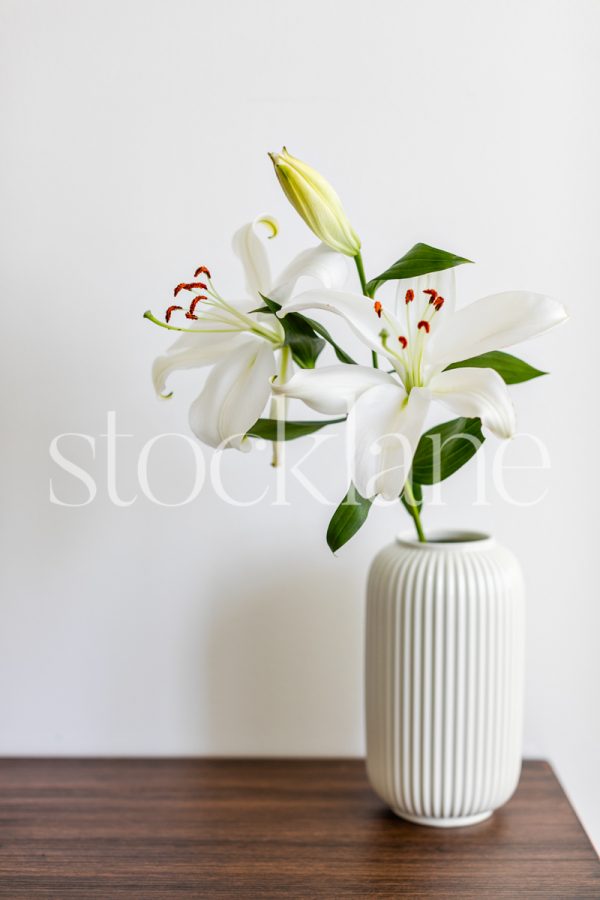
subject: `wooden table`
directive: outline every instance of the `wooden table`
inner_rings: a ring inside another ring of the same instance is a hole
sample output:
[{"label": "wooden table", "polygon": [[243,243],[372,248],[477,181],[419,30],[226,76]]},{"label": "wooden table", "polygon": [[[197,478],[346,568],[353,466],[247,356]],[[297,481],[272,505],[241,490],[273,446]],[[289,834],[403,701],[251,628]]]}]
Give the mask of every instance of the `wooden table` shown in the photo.
[{"label": "wooden table", "polygon": [[562,898],[600,898],[600,863],[547,762],[526,762],[518,791],[507,806],[481,825],[451,831],[406,824],[387,810],[369,788],[362,761],[350,760],[7,760],[0,760],[0,896],[10,898],[87,898],[273,897],[340,898],[351,897]]}]

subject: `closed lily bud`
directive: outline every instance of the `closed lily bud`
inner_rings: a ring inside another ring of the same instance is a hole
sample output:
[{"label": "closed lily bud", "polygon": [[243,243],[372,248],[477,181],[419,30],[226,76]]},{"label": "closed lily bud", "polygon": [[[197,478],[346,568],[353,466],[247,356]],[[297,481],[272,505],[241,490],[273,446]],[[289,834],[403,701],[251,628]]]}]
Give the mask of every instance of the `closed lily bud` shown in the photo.
[{"label": "closed lily bud", "polygon": [[316,170],[290,155],[284,147],[280,153],[270,153],[277,177],[287,198],[309,227],[319,239],[333,249],[348,256],[356,256],[360,250],[361,244],[359,237],[353,229],[344,211],[338,196],[331,186]]}]

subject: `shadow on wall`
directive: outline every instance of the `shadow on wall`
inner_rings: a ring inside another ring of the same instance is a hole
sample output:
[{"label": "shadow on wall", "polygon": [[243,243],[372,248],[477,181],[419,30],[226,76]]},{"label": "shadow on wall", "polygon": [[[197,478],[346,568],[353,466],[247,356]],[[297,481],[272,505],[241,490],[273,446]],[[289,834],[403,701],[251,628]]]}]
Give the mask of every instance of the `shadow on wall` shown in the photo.
[{"label": "shadow on wall", "polygon": [[[247,590],[232,589],[233,576],[212,586],[210,601],[211,611],[195,651],[198,663],[199,706],[202,724],[201,745],[204,753],[231,755],[358,755],[362,753],[362,678],[363,586],[345,582],[339,568],[321,572],[298,561],[283,572],[249,572]],[[206,594],[198,602],[207,603]]]}]

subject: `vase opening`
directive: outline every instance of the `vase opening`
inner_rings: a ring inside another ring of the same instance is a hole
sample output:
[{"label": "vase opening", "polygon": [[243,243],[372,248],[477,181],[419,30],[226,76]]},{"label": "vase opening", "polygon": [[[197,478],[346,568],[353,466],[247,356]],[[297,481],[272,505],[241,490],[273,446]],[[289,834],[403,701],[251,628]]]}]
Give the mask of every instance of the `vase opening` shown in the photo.
[{"label": "vase opening", "polygon": [[454,549],[467,549],[471,550],[488,549],[495,541],[490,535],[483,532],[464,530],[445,530],[435,529],[426,533],[427,541],[422,543],[411,533],[406,532],[398,535],[396,539],[398,543],[416,549],[426,550],[439,549],[449,550]]}]

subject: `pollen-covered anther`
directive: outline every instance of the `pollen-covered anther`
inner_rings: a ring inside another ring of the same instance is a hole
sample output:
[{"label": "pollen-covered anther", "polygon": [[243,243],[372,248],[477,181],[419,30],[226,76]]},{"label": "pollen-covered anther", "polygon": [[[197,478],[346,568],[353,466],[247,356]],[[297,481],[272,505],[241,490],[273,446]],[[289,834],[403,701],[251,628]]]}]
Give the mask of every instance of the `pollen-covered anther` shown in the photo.
[{"label": "pollen-covered anther", "polygon": [[192,311],[188,311],[184,314],[186,318],[192,320],[198,320],[198,316],[191,312]]},{"label": "pollen-covered anther", "polygon": [[375,301],[374,304],[374,310],[378,317],[381,318],[382,310],[382,305],[380,301]]},{"label": "pollen-covered anther", "polygon": [[198,303],[203,300],[207,300],[207,297],[203,295],[197,295],[192,301],[189,308],[189,313],[196,318],[198,316],[194,316],[195,310]]},{"label": "pollen-covered anther", "polygon": [[402,349],[406,349],[408,345],[408,343],[407,338],[401,335],[402,336],[398,336],[398,340],[402,347]]},{"label": "pollen-covered anther", "polygon": [[408,304],[414,301],[414,290],[410,289],[406,290],[405,299],[406,304]]},{"label": "pollen-covered anther", "polygon": [[429,302],[432,304],[434,303],[438,295],[437,291],[434,289],[426,289],[422,292],[430,296],[430,298]]},{"label": "pollen-covered anther", "polygon": [[443,297],[439,296],[438,296],[434,303],[435,310],[438,311],[441,309],[444,304],[445,301]]},{"label": "pollen-covered anther", "polygon": [[169,307],[166,311],[165,315],[165,319],[166,323],[169,323],[171,316],[174,311],[180,310],[184,309],[182,307],[177,305],[174,305]]},{"label": "pollen-covered anther", "polygon": [[429,334],[430,330],[430,324],[429,322],[425,320],[421,320],[418,324],[418,329],[424,329],[427,334]]},{"label": "pollen-covered anther", "polygon": [[211,276],[210,272],[207,267],[203,266],[201,266],[196,269],[194,276],[196,278],[201,274],[205,274],[211,280]]},{"label": "pollen-covered anther", "polygon": [[207,288],[206,284],[199,282],[193,282],[191,283],[181,283],[176,286],[174,290],[174,297],[177,297],[178,293],[182,290],[191,290],[195,289],[202,290],[206,290]]}]

